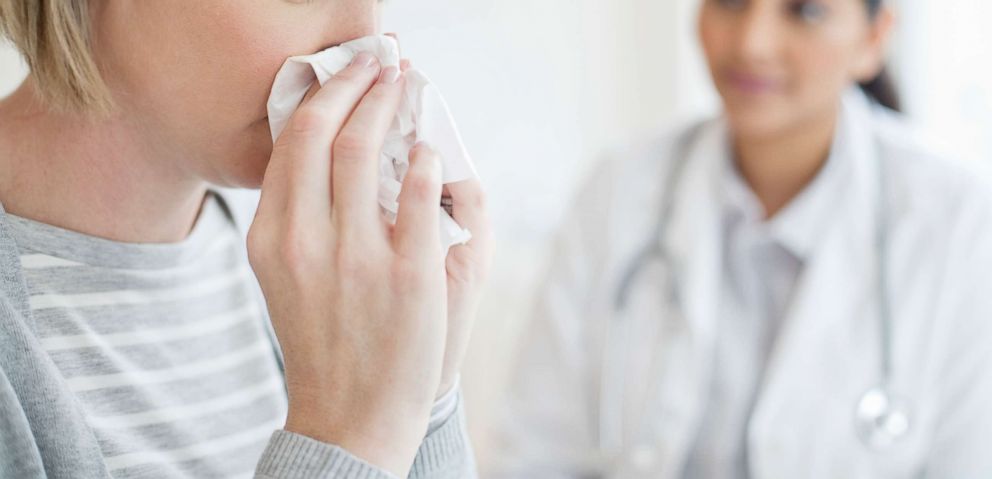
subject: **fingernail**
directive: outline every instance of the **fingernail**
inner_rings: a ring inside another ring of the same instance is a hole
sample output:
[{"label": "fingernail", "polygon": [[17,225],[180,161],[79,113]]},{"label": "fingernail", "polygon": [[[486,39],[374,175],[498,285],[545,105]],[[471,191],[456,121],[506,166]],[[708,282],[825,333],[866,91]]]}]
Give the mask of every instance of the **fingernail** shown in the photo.
[{"label": "fingernail", "polygon": [[401,76],[402,72],[395,66],[390,66],[383,70],[379,82],[389,84],[396,83]]},{"label": "fingernail", "polygon": [[352,66],[368,67],[372,65],[377,59],[371,54],[367,52],[359,52],[353,59],[351,63]]}]

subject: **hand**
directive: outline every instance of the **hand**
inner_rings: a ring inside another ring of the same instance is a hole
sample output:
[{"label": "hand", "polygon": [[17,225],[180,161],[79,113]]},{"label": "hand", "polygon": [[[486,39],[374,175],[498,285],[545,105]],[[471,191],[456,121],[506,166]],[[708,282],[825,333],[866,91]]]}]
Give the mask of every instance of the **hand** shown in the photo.
[{"label": "hand", "polygon": [[290,406],[285,429],[342,447],[354,455],[404,478],[422,441],[441,376],[447,330],[447,280],[438,231],[438,207],[441,193],[439,160],[429,148],[419,145],[410,154],[410,168],[403,184],[396,226],[387,224],[377,202],[379,153],[398,106],[404,82],[402,72],[395,68],[383,69],[369,54],[360,54],[351,65],[320,88],[313,88],[276,143],[263,181],[261,202],[249,235],[249,258],[262,287],[278,340],[284,353]]}]

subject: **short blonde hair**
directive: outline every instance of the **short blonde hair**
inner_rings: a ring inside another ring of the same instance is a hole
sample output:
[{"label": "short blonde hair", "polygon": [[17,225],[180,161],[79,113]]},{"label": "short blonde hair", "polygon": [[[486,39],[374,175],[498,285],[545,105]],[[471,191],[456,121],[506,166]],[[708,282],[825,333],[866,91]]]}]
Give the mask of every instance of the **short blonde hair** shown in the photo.
[{"label": "short blonde hair", "polygon": [[52,107],[61,111],[74,111],[104,113],[111,111],[112,104],[109,92],[91,52],[91,29],[87,0],[0,0],[0,35],[6,36],[20,52],[26,61],[42,98]]}]

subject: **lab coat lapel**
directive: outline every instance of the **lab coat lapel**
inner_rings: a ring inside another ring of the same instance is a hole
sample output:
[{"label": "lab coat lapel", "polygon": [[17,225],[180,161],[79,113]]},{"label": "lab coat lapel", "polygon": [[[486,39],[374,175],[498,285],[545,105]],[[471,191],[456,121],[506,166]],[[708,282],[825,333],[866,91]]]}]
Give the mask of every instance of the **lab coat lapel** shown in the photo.
[{"label": "lab coat lapel", "polygon": [[715,322],[718,306],[711,292],[718,291],[721,259],[719,184],[720,173],[727,158],[726,128],[721,121],[702,126],[686,145],[687,162],[680,178],[669,230],[658,239],[665,242],[679,281],[678,293],[681,305],[681,327],[674,332],[681,338],[666,341],[667,350],[657,352],[667,360],[662,373],[661,390],[654,395],[664,403],[658,407],[648,409],[659,415],[648,421],[665,432],[659,438],[659,450],[666,451],[662,473],[651,477],[679,477],[698,429],[711,372]]},{"label": "lab coat lapel", "polygon": [[844,141],[838,145],[844,181],[842,190],[834,190],[832,194],[842,199],[835,211],[839,216],[828,228],[821,243],[816,246],[797,287],[792,304],[772,351],[749,431],[749,457],[753,477],[808,477],[809,471],[823,470],[824,445],[841,434],[853,433],[853,411],[860,394],[877,380],[877,341],[875,233],[878,164],[866,106],[847,100],[839,129],[843,128]]},{"label": "lab coat lapel", "polygon": [[697,352],[708,359],[715,335],[716,316],[720,307],[714,299],[713,291],[719,291],[722,256],[722,237],[721,228],[722,208],[719,189],[722,170],[727,163],[728,148],[725,126],[721,123],[713,123],[700,131],[698,138],[689,150],[689,159],[681,181],[672,220],[671,232],[666,238],[678,275],[682,280],[679,290],[685,322],[692,335]]}]

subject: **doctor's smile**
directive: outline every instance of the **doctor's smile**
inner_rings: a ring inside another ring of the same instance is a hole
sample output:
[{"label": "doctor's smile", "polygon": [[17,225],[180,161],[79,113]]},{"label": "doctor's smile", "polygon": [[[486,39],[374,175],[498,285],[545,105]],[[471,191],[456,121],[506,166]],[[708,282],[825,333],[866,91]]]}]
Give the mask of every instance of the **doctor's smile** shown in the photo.
[{"label": "doctor's smile", "polygon": [[767,76],[759,74],[748,73],[741,70],[732,70],[722,74],[723,81],[732,86],[738,93],[748,95],[764,95],[776,93],[781,93],[784,88],[784,82],[771,76]]},{"label": "doctor's smile", "polygon": [[992,42],[992,6],[980,0],[541,0],[0,0],[0,479],[150,478],[365,479],[992,479],[992,173],[992,64],[982,46]]}]

